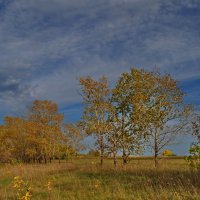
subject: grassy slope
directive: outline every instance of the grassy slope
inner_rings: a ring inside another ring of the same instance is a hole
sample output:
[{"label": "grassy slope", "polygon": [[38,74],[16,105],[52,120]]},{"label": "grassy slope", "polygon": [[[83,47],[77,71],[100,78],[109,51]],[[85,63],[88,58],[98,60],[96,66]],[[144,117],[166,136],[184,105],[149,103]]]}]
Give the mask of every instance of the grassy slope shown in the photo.
[{"label": "grassy slope", "polygon": [[32,188],[32,199],[48,199],[48,193],[47,184],[50,180],[52,184],[52,189],[50,192],[51,200],[71,200],[75,199],[88,200],[108,200],[114,199],[118,200],[127,199],[154,200],[159,199],[163,200],[167,199],[172,200],[188,199],[195,200],[200,199],[200,172],[191,171],[183,159],[161,159],[159,168],[155,170],[153,166],[153,159],[137,159],[131,160],[124,170],[120,165],[116,171],[113,167],[111,159],[107,159],[103,169],[100,169],[96,158],[91,159],[87,158],[82,159],[76,159],[71,162],[67,163],[64,162],[60,164],[56,163],[44,165],[17,165],[19,166],[4,165],[0,166],[0,200],[15,199],[16,192],[12,186],[12,181],[14,176],[21,176],[23,179],[28,181]]}]

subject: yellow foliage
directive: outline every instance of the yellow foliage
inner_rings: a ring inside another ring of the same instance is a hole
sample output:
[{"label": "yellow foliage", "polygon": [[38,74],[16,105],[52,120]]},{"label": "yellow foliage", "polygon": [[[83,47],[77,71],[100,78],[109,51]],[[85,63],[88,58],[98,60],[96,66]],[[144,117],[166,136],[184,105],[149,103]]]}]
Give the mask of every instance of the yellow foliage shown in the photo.
[{"label": "yellow foliage", "polygon": [[17,196],[17,199],[20,200],[30,200],[32,195],[31,194],[31,187],[27,185],[29,184],[27,182],[23,182],[25,181],[19,176],[15,176],[13,182],[13,188],[15,188]]},{"label": "yellow foliage", "polygon": [[164,156],[174,156],[175,154],[170,150],[164,150],[162,154]]}]

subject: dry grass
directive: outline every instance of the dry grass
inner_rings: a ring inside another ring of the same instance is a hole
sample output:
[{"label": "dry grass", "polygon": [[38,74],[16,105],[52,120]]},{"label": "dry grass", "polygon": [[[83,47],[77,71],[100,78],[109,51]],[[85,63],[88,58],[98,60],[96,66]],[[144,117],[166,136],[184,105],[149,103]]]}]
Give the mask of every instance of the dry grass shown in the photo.
[{"label": "dry grass", "polygon": [[[56,163],[44,165],[18,165],[14,166],[10,165],[0,165],[0,200],[7,200],[16,199],[16,193],[12,185],[12,181],[15,176],[19,176],[28,181],[32,189],[32,199],[39,200],[47,199],[56,200],[73,200],[77,199],[84,200],[109,200],[113,199],[120,200],[126,199],[147,200],[155,200],[159,199],[164,200],[178,200],[182,199],[189,200],[196,200],[200,199],[200,172],[190,170],[183,159],[164,159],[160,161],[160,165],[158,169],[154,168],[152,159],[143,159],[131,160],[124,170],[120,165],[117,169],[113,169],[112,160],[107,159],[103,169],[99,167],[97,158],[88,159],[90,158],[80,158],[68,163],[64,162],[60,164]],[[48,183],[51,183],[51,189],[48,188]]]}]

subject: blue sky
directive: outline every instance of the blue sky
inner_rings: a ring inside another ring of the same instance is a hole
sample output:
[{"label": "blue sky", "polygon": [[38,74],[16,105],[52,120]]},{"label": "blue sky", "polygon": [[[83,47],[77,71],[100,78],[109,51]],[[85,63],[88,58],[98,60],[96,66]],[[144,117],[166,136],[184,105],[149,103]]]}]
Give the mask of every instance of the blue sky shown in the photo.
[{"label": "blue sky", "polygon": [[[187,93],[186,102],[194,103],[199,111],[200,107],[200,0],[194,0],[94,0],[0,0],[0,120],[6,115],[23,115],[30,102],[35,99],[49,99],[58,103],[61,112],[65,113],[67,121],[74,121],[80,118],[81,110],[81,98],[79,94],[78,77],[90,75],[96,78],[104,74],[109,78],[111,85],[123,71],[127,71],[132,67],[142,68],[150,70],[157,66],[164,72],[171,73],[174,78],[178,80],[181,88]],[[184,153],[190,142],[187,138],[177,151],[179,153]]]}]

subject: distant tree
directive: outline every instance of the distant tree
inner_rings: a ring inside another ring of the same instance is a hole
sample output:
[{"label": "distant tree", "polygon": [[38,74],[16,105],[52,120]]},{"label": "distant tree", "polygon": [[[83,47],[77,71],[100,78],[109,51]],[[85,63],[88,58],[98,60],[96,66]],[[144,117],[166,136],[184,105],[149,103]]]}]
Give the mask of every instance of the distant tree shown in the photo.
[{"label": "distant tree", "polygon": [[84,105],[84,109],[82,119],[82,125],[84,128],[85,132],[89,135],[93,134],[97,138],[96,143],[100,152],[100,163],[102,167],[103,163],[103,162],[106,145],[105,142],[105,136],[109,129],[108,116],[109,111],[110,109],[110,105],[109,100],[110,90],[108,86],[108,82],[106,77],[101,77],[98,82],[90,77],[86,77],[88,78],[80,78],[80,84],[82,88],[82,94]]},{"label": "distant tree", "polygon": [[174,156],[176,155],[172,152],[174,151],[169,150],[165,150],[162,152],[162,156]]},{"label": "distant tree", "polygon": [[64,132],[67,138],[67,146],[71,148],[75,150],[73,151],[77,153],[85,149],[85,145],[83,145],[83,141],[85,137],[85,133],[82,128],[80,124],[79,123],[75,124],[71,124],[73,123],[69,124],[65,124],[64,127]]}]

